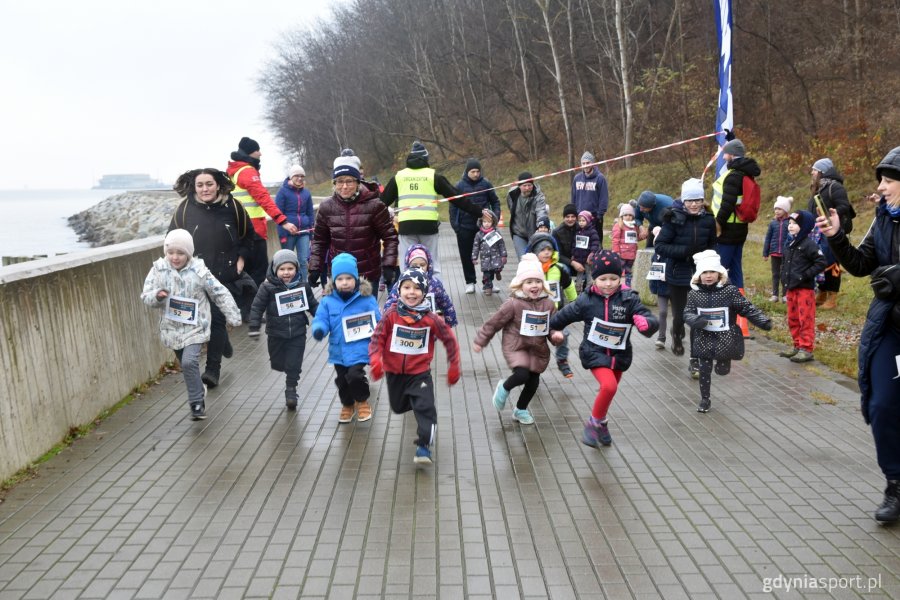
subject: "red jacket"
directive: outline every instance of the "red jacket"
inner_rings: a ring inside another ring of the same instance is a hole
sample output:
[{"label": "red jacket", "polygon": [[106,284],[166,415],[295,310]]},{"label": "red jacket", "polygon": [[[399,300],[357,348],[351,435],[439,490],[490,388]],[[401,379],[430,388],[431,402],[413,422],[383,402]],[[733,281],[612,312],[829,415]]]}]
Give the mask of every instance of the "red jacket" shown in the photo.
[{"label": "red jacket", "polygon": [[[230,178],[239,170],[246,166],[250,167],[240,173],[237,180],[237,185],[246,190],[265,212],[279,225],[287,221],[287,217],[280,211],[270,195],[266,187],[262,184],[258,170],[247,162],[231,160],[228,164],[226,172]],[[267,227],[265,218],[250,219],[256,232],[262,239],[267,239]]]},{"label": "red jacket", "polygon": [[[369,352],[373,365],[378,359],[382,363],[384,372],[395,374],[417,374],[429,371],[434,355],[435,339],[439,339],[444,344],[448,358],[448,364],[459,369],[460,359],[459,346],[454,333],[441,317],[432,312],[427,312],[420,321],[410,323],[397,312],[397,307],[393,306],[382,316],[369,343]],[[415,355],[408,355],[395,352],[390,349],[395,324],[418,329],[430,327],[427,353]]]},{"label": "red jacket", "polygon": [[325,259],[332,259],[343,251],[357,258],[359,274],[375,284],[381,276],[382,265],[393,267],[398,265],[398,235],[387,208],[374,193],[361,186],[359,194],[350,202],[343,201],[336,193],[330,198],[321,203],[315,221],[309,264],[309,271],[327,272]]}]

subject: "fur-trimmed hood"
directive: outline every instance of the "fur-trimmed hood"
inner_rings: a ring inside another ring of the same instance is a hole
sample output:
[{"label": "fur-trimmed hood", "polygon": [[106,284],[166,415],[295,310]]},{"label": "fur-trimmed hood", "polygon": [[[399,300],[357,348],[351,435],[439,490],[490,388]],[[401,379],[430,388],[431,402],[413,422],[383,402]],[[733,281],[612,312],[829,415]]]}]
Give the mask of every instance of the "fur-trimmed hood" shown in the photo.
[{"label": "fur-trimmed hood", "polygon": [[[360,277],[358,283],[357,290],[361,296],[372,296],[373,285],[364,277]],[[322,295],[325,296],[331,295],[335,290],[333,281],[329,281],[323,289]]]}]

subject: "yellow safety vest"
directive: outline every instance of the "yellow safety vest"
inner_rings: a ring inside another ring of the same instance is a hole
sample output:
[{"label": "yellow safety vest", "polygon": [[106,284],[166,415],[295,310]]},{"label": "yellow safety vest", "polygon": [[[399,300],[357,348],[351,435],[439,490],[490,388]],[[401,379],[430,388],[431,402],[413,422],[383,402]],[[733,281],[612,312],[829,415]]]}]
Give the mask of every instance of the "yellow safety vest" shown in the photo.
[{"label": "yellow safety vest", "polygon": [[430,168],[423,168],[415,169],[405,168],[397,173],[395,177],[398,193],[398,208],[401,209],[398,214],[398,222],[411,221],[439,221],[439,215],[437,210],[438,202],[438,196],[434,188],[435,170]]},{"label": "yellow safety vest", "polygon": [[250,165],[246,165],[234,173],[231,177],[231,179],[235,186],[235,188],[231,195],[243,205],[251,219],[266,218],[266,212],[246,190],[238,185],[238,176],[242,171],[251,167]]},{"label": "yellow safety vest", "polygon": [[[718,178],[714,183],[712,187],[713,194],[711,208],[713,215],[716,217],[721,207],[725,179],[729,174],[733,172],[733,169],[729,169]],[[742,221],[738,218],[736,208],[732,213],[727,222],[732,223],[742,223]],[[742,195],[737,197],[735,207],[742,202]]]}]

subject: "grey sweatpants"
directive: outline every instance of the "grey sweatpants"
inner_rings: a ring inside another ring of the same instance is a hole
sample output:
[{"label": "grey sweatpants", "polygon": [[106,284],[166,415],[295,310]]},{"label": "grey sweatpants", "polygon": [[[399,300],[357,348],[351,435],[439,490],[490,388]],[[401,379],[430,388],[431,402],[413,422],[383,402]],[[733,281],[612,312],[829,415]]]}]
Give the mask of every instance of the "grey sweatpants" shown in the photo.
[{"label": "grey sweatpants", "polygon": [[398,263],[403,271],[406,269],[405,259],[408,248],[414,244],[421,244],[427,247],[431,255],[434,274],[440,274],[440,255],[438,247],[439,234],[426,235],[418,234],[407,235],[399,234]]},{"label": "grey sweatpants", "polygon": [[176,356],[180,361],[185,384],[188,394],[188,401],[189,405],[197,402],[203,402],[204,398],[204,388],[201,378],[199,361],[202,347],[202,344],[191,344],[180,350],[175,350]]}]

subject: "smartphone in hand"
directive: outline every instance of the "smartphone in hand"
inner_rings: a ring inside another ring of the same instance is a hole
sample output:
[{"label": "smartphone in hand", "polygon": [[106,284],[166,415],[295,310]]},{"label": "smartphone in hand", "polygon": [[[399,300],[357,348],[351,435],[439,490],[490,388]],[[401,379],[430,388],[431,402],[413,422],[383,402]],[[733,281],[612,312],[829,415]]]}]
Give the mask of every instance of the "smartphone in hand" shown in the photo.
[{"label": "smartphone in hand", "polygon": [[816,194],[814,198],[818,214],[826,218],[831,217],[820,195]]}]

